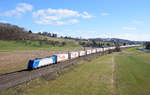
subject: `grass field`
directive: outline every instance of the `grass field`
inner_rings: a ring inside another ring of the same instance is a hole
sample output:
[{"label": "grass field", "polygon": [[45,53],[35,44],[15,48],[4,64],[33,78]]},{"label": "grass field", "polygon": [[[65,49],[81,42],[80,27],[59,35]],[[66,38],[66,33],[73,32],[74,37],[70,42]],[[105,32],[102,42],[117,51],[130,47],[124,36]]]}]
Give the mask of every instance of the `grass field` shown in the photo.
[{"label": "grass field", "polygon": [[36,79],[22,85],[20,85],[14,88],[9,89],[0,93],[2,95],[20,95],[18,94],[25,95],[76,95],[150,95],[150,54],[139,51],[138,52],[135,48],[131,48],[118,53],[115,53],[95,58],[89,61],[89,60],[80,62],[76,65],[73,67],[68,68],[62,71],[59,77],[56,77],[56,79],[50,81],[45,78],[40,78]]},{"label": "grass field", "polygon": [[54,42],[49,44],[49,43],[44,42],[40,43],[40,41],[14,41],[16,40],[12,41],[13,40],[9,41],[0,40],[0,52],[11,51],[16,51],[21,50],[19,51],[24,50],[60,50],[58,51],[63,50],[76,50],[83,49],[83,47],[74,42],[70,41],[66,42],[65,46],[64,44],[63,46],[61,42],[60,42],[56,44],[56,41],[54,46],[53,44]]},{"label": "grass field", "polygon": [[115,75],[116,76],[115,79],[116,90],[118,94],[119,95],[150,95],[150,54],[139,51],[136,51],[134,47],[133,49],[129,49],[125,51],[122,53],[116,55],[115,62],[116,62]]}]

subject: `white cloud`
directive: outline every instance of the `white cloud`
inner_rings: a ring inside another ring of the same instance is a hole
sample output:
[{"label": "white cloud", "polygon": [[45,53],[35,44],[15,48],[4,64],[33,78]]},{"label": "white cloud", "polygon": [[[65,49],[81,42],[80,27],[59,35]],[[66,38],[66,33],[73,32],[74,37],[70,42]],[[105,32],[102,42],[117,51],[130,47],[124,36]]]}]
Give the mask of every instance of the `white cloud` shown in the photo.
[{"label": "white cloud", "polygon": [[139,24],[137,25],[142,24],[144,23],[142,21],[134,20],[131,22],[134,24]]},{"label": "white cloud", "polygon": [[93,16],[89,14],[86,12],[82,12],[84,13],[80,15],[84,18],[91,18]]},{"label": "white cloud", "polygon": [[90,14],[86,12],[80,13],[77,11],[70,10],[66,9],[53,9],[49,8],[45,10],[39,10],[35,12],[33,12],[32,16],[36,19],[35,22],[35,23],[40,24],[57,24],[55,25],[70,24],[77,23],[80,22],[76,19],[74,19],[78,17],[85,18],[90,18],[93,16],[91,15]]},{"label": "white cloud", "polygon": [[9,17],[12,16],[19,17],[20,16],[24,13],[28,11],[32,11],[33,7],[31,4],[23,3],[19,3],[16,7],[15,9],[9,11],[3,12],[5,13],[0,14],[0,16],[5,16]]},{"label": "white cloud", "polygon": [[8,21],[2,20],[0,20],[0,23],[8,23]]},{"label": "white cloud", "polygon": [[105,12],[101,13],[101,16],[108,16],[110,14],[108,13]]},{"label": "white cloud", "polygon": [[136,29],[136,27],[131,27],[126,26],[122,27],[123,30],[128,31],[135,31]]},{"label": "white cloud", "polygon": [[72,24],[80,22],[79,21],[75,19],[70,19],[72,20],[64,21],[56,21],[56,25],[68,24]]},{"label": "white cloud", "polygon": [[40,24],[46,25],[51,24],[57,25],[70,24],[78,23],[79,21],[75,19],[73,19],[66,21],[61,21],[59,20],[53,21],[42,19],[43,20],[35,21],[35,23]]},{"label": "white cloud", "polygon": [[73,23],[71,24],[76,23],[80,22],[76,19],[72,19],[67,22],[69,23]]},{"label": "white cloud", "polygon": [[50,8],[46,10],[38,10],[37,12],[33,12],[33,17],[43,16],[46,17],[50,17],[48,18],[54,17],[58,19],[69,17],[75,16],[76,17],[81,15],[76,11],[69,10],[67,9],[52,9]]}]

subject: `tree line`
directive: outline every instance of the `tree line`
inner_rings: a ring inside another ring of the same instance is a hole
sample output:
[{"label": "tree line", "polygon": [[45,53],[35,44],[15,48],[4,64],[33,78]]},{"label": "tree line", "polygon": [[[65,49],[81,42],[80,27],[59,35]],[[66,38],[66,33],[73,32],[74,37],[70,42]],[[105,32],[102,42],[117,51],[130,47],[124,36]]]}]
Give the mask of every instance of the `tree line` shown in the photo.
[{"label": "tree line", "polygon": [[106,46],[112,46],[114,44],[106,43],[98,42],[94,40],[88,42],[80,41],[79,43],[81,46],[86,47],[106,47],[104,46],[108,47]]},{"label": "tree line", "polygon": [[0,40],[24,40],[29,39],[29,36],[27,31],[23,28],[21,28],[15,25],[5,24],[0,23]]},{"label": "tree line", "polygon": [[150,49],[150,42],[145,42],[145,47],[146,49]]},{"label": "tree line", "polygon": [[57,34],[56,33],[44,32],[39,32],[36,34],[40,35],[52,37],[56,37],[57,39]]},{"label": "tree line", "polygon": [[13,25],[5,23],[0,23],[0,40],[34,40],[32,41],[37,40],[44,40],[40,38],[39,35],[47,36],[52,37],[57,37],[57,34],[53,33],[43,32],[36,33],[32,33],[32,31],[30,30],[28,31],[23,28],[20,27],[16,25]]}]

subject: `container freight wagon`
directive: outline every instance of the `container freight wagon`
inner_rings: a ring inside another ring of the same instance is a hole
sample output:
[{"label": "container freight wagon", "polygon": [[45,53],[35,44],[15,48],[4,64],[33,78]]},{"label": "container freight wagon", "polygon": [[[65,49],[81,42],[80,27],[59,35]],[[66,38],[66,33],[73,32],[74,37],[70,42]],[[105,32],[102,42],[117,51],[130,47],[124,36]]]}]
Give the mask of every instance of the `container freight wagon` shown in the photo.
[{"label": "container freight wagon", "polygon": [[112,50],[116,48],[114,47],[110,47]]},{"label": "container freight wagon", "polygon": [[92,49],[91,52],[92,53],[96,53],[96,49]]},{"label": "container freight wagon", "polygon": [[57,62],[62,62],[68,60],[69,60],[69,58],[68,53],[66,54],[58,54],[54,56],[57,56]]},{"label": "container freight wagon", "polygon": [[79,56],[83,56],[86,55],[86,51],[79,51]]},{"label": "container freight wagon", "polygon": [[87,50],[86,53],[87,51],[87,55],[90,54],[91,54],[91,50]]},{"label": "container freight wagon", "polygon": [[108,50],[111,50],[111,47],[108,47]]},{"label": "container freight wagon", "polygon": [[97,52],[101,52],[102,50],[102,48],[97,48],[96,50]]},{"label": "container freight wagon", "polygon": [[100,48],[100,52],[103,52],[104,50],[104,48]]},{"label": "container freight wagon", "polygon": [[106,48],[105,46],[104,51],[106,51],[110,48]]},{"label": "container freight wagon", "polygon": [[70,52],[69,55],[70,59],[76,58],[79,57],[79,52]]},{"label": "container freight wagon", "polygon": [[28,67],[28,69],[36,69],[36,68],[48,65],[56,63],[56,56],[53,56],[45,58],[41,58],[33,59],[29,60]]}]

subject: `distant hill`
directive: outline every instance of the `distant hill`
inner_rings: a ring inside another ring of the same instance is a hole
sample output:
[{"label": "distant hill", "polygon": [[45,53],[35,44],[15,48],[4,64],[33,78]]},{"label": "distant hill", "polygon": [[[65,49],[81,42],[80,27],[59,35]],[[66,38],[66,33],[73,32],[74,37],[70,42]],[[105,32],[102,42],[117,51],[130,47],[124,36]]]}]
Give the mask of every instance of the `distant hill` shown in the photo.
[{"label": "distant hill", "polygon": [[57,37],[57,35],[53,33],[53,34],[46,32],[41,33],[43,34],[34,33],[33,34],[31,30],[29,30],[29,31],[24,28],[20,27],[16,25],[14,25],[7,23],[0,23],[0,40],[46,40],[47,38],[47,36],[52,37]]},{"label": "distant hill", "polygon": [[93,41],[99,42],[97,41],[104,42],[116,42],[120,43],[133,44],[143,44],[145,42],[143,41],[132,41],[124,39],[114,38],[91,38],[88,40]]}]

